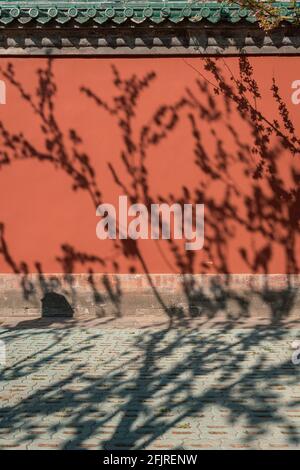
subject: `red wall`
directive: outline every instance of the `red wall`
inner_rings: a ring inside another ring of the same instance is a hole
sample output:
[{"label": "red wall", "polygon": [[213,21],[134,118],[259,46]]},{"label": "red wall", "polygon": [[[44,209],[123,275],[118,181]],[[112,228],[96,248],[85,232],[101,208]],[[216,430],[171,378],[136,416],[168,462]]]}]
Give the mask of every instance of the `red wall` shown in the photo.
[{"label": "red wall", "polygon": [[[0,59],[0,79],[6,84],[6,104],[0,104],[0,211],[1,235],[0,272],[65,272],[126,272],[262,273],[297,273],[299,264],[299,179],[300,173],[299,150],[300,105],[292,103],[292,83],[299,78],[300,57],[260,57],[241,61],[235,57],[208,61],[204,58],[74,59]],[[95,208],[99,202],[117,203],[118,195],[130,194],[133,201],[205,203],[205,243],[203,251],[186,252],[182,242],[144,240],[123,243],[97,240]]]}]

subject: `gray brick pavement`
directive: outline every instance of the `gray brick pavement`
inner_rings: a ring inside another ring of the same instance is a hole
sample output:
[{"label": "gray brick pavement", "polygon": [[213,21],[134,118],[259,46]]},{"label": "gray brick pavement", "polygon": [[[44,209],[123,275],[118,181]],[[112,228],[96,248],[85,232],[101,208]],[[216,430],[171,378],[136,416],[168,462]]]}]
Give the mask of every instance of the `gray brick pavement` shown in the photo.
[{"label": "gray brick pavement", "polygon": [[203,449],[247,449],[300,448],[300,365],[294,365],[291,360],[293,339],[300,339],[300,329],[254,327],[241,329],[230,329],[223,327],[202,330],[198,328],[178,327],[174,329],[162,328],[87,328],[79,325],[68,329],[51,327],[22,329],[0,328],[0,338],[7,346],[7,367],[0,367],[0,448],[53,449]]}]

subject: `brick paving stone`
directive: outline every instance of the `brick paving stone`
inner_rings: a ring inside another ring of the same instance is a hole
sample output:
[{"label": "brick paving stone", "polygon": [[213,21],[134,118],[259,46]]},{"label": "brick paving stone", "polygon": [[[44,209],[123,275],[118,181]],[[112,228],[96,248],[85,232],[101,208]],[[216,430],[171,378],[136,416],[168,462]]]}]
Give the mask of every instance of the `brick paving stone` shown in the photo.
[{"label": "brick paving stone", "polygon": [[166,327],[126,328],[75,325],[66,329],[49,326],[41,328],[0,328],[0,339],[5,342],[7,349],[7,365],[0,368],[0,449],[9,449],[192,449],[300,449],[300,366],[292,363],[292,342],[300,337],[300,329],[249,327],[244,329],[220,327],[202,329],[185,327],[171,329]]}]

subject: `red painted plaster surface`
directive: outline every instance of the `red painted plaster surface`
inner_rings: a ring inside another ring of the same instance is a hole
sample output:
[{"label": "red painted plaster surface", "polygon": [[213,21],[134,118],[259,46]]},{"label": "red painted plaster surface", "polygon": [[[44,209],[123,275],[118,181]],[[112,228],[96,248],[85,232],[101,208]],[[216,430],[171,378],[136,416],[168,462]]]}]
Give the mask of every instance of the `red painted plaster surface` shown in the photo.
[{"label": "red painted plaster surface", "polygon": [[[0,78],[6,85],[6,104],[0,105],[0,220],[1,224],[0,272],[71,272],[171,273],[297,273],[300,259],[299,228],[299,150],[300,105],[292,104],[293,82],[300,79],[300,57],[258,57],[249,59],[249,63],[241,63],[238,58],[224,58],[208,62],[203,58],[80,59],[52,59],[50,66],[46,58],[24,58],[0,59]],[[182,241],[147,240],[125,243],[99,240],[96,236],[96,205],[101,202],[117,204],[119,195],[127,195],[137,202],[205,203],[205,243],[202,251],[186,252]],[[278,89],[272,90],[273,78]]]}]

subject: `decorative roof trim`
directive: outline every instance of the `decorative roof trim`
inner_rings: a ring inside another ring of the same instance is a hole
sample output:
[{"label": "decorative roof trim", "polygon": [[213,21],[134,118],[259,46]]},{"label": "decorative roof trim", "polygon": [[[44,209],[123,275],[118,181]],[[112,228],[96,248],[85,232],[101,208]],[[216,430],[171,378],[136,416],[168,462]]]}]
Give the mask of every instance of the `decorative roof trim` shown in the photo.
[{"label": "decorative roof trim", "polygon": [[[54,1],[44,2],[34,1],[28,2],[22,0],[18,2],[6,2],[0,1],[0,26],[8,27],[17,25],[30,26],[71,25],[84,26],[91,25],[114,24],[120,26],[125,23],[139,24],[145,22],[155,25],[159,25],[164,22],[179,23],[185,20],[192,23],[198,23],[202,21],[206,21],[212,24],[223,22],[234,24],[242,20],[255,24],[257,20],[254,13],[237,5],[228,5],[224,2],[204,2],[190,3],[186,1],[162,2],[109,2],[72,2]],[[285,21],[292,22],[294,17],[294,5],[290,2],[277,2],[273,4],[281,9]],[[300,1],[296,4],[300,9]]]}]

